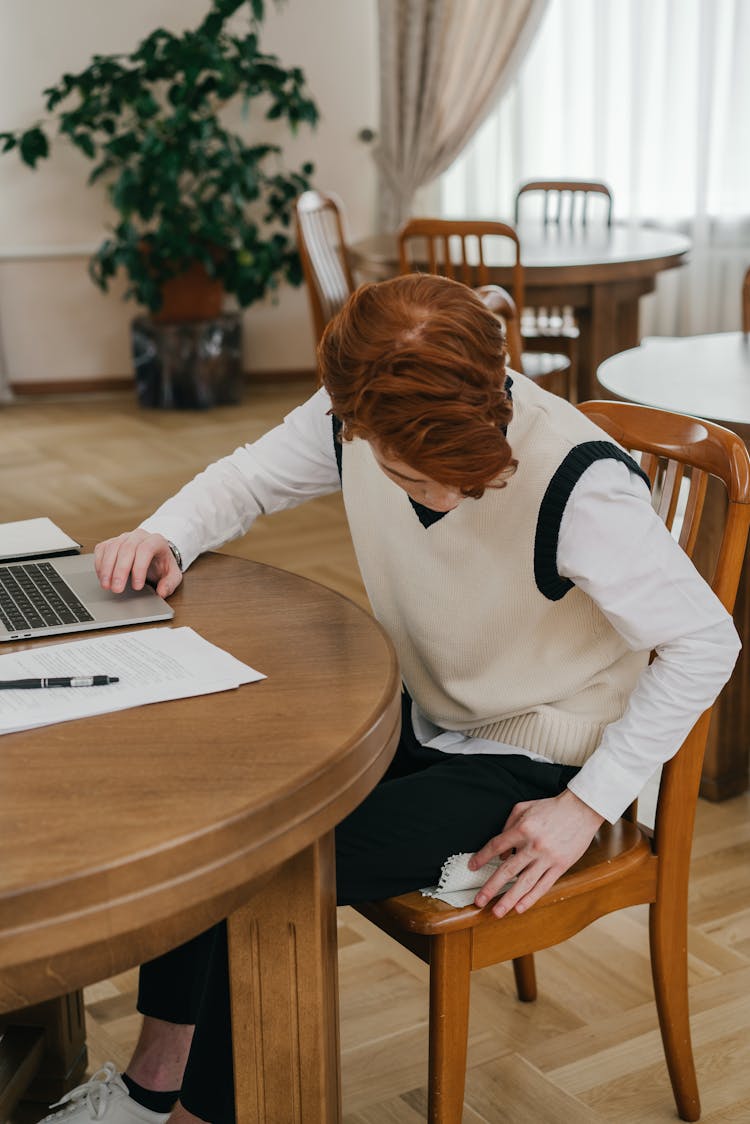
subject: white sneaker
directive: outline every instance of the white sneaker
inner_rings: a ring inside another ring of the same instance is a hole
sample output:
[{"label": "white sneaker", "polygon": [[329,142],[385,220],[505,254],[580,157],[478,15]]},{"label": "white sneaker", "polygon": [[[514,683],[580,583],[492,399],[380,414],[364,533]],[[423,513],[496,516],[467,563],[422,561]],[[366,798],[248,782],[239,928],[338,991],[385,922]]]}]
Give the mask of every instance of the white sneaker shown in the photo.
[{"label": "white sneaker", "polygon": [[39,1123],[63,1121],[67,1124],[85,1124],[89,1121],[99,1121],[106,1117],[109,1124],[162,1124],[168,1119],[169,1113],[159,1113],[145,1108],[132,1099],[114,1063],[108,1061],[90,1080],[70,1091],[51,1107],[52,1111]]}]

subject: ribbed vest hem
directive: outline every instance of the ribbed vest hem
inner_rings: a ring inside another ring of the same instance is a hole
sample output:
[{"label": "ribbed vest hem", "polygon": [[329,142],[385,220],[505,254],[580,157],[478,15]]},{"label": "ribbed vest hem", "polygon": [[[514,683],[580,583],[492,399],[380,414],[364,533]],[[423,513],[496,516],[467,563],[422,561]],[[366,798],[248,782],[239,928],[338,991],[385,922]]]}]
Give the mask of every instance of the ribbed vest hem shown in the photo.
[{"label": "ribbed vest hem", "polygon": [[464,734],[507,744],[538,753],[556,763],[579,766],[587,760],[600,744],[605,728],[619,716],[615,715],[608,721],[600,722],[586,721],[575,715],[568,715],[553,707],[544,707],[537,710],[514,716],[481,726],[461,730]]}]

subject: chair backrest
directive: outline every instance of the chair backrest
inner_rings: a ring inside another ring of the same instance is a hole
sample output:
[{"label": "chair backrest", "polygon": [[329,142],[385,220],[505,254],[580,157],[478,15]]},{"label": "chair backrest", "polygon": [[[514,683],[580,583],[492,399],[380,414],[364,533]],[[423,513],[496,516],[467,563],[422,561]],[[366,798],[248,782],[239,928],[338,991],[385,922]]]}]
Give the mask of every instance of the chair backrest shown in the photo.
[{"label": "chair backrest", "polygon": [[601,210],[606,216],[606,226],[612,226],[613,196],[609,187],[601,181],[580,181],[576,180],[558,181],[531,180],[520,184],[516,194],[514,208],[514,220],[517,225],[520,217],[522,196],[528,197],[533,194],[542,194],[542,219],[544,224],[560,227],[565,224],[572,226],[587,226],[589,219],[589,196],[599,196],[603,198],[604,206]]},{"label": "chair backrest", "polygon": [[748,268],[744,277],[742,293],[742,331],[747,334],[750,333],[750,268]]},{"label": "chair backrest", "polygon": [[297,241],[310,304],[316,342],[320,339],[327,324],[343,305],[355,287],[347,255],[340,202],[333,195],[325,195],[313,190],[304,193],[297,199],[295,209]]},{"label": "chair backrest", "polygon": [[[512,297],[517,308],[523,308],[524,284],[520,242],[514,228],[504,223],[487,220],[455,220],[431,218],[411,218],[401,228],[398,235],[400,273],[406,273],[422,271],[442,275],[475,288],[488,285],[490,279],[487,251],[498,238],[511,242],[512,271]],[[490,250],[491,264],[498,264],[497,258],[492,262],[494,256]]]},{"label": "chair backrest", "polygon": [[[579,409],[637,458],[652,482],[653,505],[673,533],[679,528],[679,543],[691,557],[710,534],[718,503],[713,495],[705,506],[709,477],[721,480],[726,490],[727,508],[718,550],[712,550],[713,570],[709,583],[728,611],[732,612],[741,575],[750,520],[750,456],[742,439],[728,429],[704,420],[639,405],[609,401],[580,403]],[[708,711],[696,724],[677,755],[664,765],[657,807],[654,835],[656,852],[670,864],[680,856],[687,863],[710,715]],[[704,504],[709,517],[701,527]]]},{"label": "chair backrest", "polygon": [[485,285],[474,290],[489,310],[502,321],[505,329],[506,341],[510,366],[515,371],[523,372],[522,343],[519,319],[515,303],[506,289],[496,285]]}]

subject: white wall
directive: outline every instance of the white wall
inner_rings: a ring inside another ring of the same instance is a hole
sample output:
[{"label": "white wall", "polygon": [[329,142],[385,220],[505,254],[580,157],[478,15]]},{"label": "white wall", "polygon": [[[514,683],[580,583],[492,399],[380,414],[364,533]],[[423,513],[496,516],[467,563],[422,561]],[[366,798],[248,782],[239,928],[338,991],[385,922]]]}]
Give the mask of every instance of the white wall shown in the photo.
[{"label": "white wall", "polygon": [[[94,379],[130,373],[128,323],[138,308],[119,299],[118,287],[104,296],[87,277],[85,248],[94,248],[103,236],[109,210],[102,189],[84,185],[91,166],[84,158],[60,145],[55,155],[32,172],[12,152],[0,158],[0,333],[8,376],[16,384],[38,381]],[[285,162],[292,168],[311,158],[316,166],[314,185],[340,194],[346,206],[349,237],[355,239],[372,231],[376,180],[369,151],[355,137],[361,126],[377,126],[377,52],[375,0],[289,0],[277,7],[269,0],[261,46],[279,55],[283,63],[302,67],[322,116],[316,131],[304,127],[294,139],[284,127],[266,123],[256,114],[241,128],[282,144]],[[127,52],[158,25],[177,30],[197,24],[209,7],[209,0],[130,0],[123,4],[91,0],[0,0],[0,132],[27,126],[43,116],[42,89],[56,82],[65,71],[82,69],[94,53]],[[245,365],[248,370],[312,368],[312,335],[304,290],[285,287],[277,304],[256,305],[245,314]],[[50,248],[68,256],[48,257]]]}]

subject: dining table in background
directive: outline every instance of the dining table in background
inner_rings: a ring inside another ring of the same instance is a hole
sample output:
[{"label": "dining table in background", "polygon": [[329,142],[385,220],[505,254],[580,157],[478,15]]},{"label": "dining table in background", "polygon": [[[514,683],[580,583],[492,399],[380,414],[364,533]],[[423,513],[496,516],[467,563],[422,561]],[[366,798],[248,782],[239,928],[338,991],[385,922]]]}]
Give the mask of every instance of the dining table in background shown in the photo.
[{"label": "dining table in background", "polygon": [[[688,337],[654,337],[645,339],[640,346],[609,358],[599,368],[598,379],[607,394],[616,398],[707,419],[726,426],[739,434],[750,448],[750,337],[741,331]],[[733,674],[714,711],[701,784],[701,795],[713,800],[723,800],[747,790],[750,748],[750,558],[750,552],[745,557],[743,578],[740,583],[734,614],[735,623],[743,643],[743,649]],[[707,503],[721,503],[721,485],[708,492]],[[699,568],[712,560],[697,558]]]},{"label": "dining table in background", "polygon": [[[378,782],[394,753],[400,726],[400,678],[393,647],[376,620],[344,597],[307,579],[246,560],[215,554],[199,558],[172,599],[175,626],[186,625],[268,676],[249,686],[100,715],[3,736],[0,769],[0,1021],[19,1029],[18,1041],[27,1041],[39,1016],[51,1032],[35,1046],[58,1068],[35,1093],[54,1098],[79,1077],[86,1063],[80,988],[152,959],[228,917],[238,1124],[333,1124],[340,1119],[334,828]],[[0,1087],[13,1057],[12,1036],[0,1033]],[[12,650],[35,643],[8,644]]]},{"label": "dining table in background", "polygon": [[[584,228],[558,227],[537,222],[520,222],[516,227],[521,245],[526,304],[533,307],[573,307],[580,330],[577,384],[579,402],[596,396],[596,369],[606,358],[620,351],[637,346],[639,339],[639,298],[654,290],[658,273],[684,264],[692,244],[680,233],[628,224]],[[388,233],[367,237],[348,246],[351,267],[361,280],[380,280],[398,274],[398,254],[396,234]],[[512,290],[512,246],[499,241],[488,251],[489,281]]]}]

